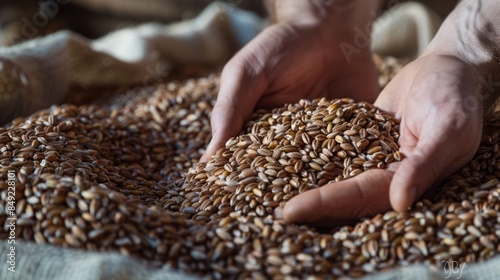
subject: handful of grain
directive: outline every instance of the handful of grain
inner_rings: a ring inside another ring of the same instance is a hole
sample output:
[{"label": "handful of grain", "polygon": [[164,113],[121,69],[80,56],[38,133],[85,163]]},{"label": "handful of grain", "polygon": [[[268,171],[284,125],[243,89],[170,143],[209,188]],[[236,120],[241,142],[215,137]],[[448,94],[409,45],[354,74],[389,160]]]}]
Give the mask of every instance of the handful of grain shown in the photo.
[{"label": "handful of grain", "polygon": [[188,173],[182,189],[186,194],[181,207],[181,212],[193,215],[194,219],[206,221],[223,217],[234,211],[247,215],[263,217],[272,213],[274,207],[281,206],[292,197],[313,188],[357,175],[366,170],[385,167],[385,165],[401,158],[397,145],[399,125],[394,117],[382,112],[369,103],[363,102],[357,103],[349,99],[338,99],[330,101],[323,98],[311,101],[302,100],[295,104],[291,104],[268,113],[260,112],[247,124],[245,133],[228,141],[225,148],[221,149],[208,163],[199,165]]}]

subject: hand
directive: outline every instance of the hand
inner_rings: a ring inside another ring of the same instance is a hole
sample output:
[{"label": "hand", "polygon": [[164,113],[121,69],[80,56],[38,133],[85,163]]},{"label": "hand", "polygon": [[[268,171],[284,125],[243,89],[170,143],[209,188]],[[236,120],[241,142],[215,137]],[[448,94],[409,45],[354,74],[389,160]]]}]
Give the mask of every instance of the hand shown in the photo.
[{"label": "hand", "polygon": [[500,32],[498,15],[500,8],[494,0],[465,0],[460,2],[456,8],[444,22],[437,34],[422,56],[404,68],[387,86],[374,104],[384,110],[394,114],[400,121],[400,149],[405,157],[402,162],[391,164],[384,170],[370,170],[350,179],[309,191],[290,200],[283,210],[277,209],[277,216],[282,216],[286,222],[311,224],[323,226],[329,226],[376,214],[392,208],[398,211],[404,211],[424,193],[470,160],[477,150],[482,134],[484,104],[493,103],[499,94],[490,88],[498,80],[500,68],[494,46],[500,45],[499,36]]},{"label": "hand", "polygon": [[401,162],[388,165],[388,169],[369,170],[353,178],[309,191],[291,199],[279,215],[282,215],[286,222],[311,224],[321,226],[330,226],[383,212],[392,208],[398,211],[404,211],[431,187],[461,167],[471,159],[477,150],[482,134],[483,112],[483,103],[477,90],[480,77],[476,67],[454,56],[434,53],[428,53],[406,66],[383,91],[375,103],[377,107],[394,114],[400,121],[400,150],[405,157]]},{"label": "hand", "polygon": [[244,124],[256,107],[271,108],[298,101],[303,98],[312,99],[322,96],[330,98],[339,97],[349,97],[357,100],[374,101],[379,90],[371,53],[368,47],[360,49],[347,60],[340,47],[341,42],[349,42],[353,41],[352,25],[324,20],[305,21],[301,17],[299,22],[288,20],[275,24],[266,29],[230,60],[222,71],[221,84],[218,98],[211,116],[212,139],[201,161],[207,161],[218,149],[222,148],[227,140],[240,132]]}]

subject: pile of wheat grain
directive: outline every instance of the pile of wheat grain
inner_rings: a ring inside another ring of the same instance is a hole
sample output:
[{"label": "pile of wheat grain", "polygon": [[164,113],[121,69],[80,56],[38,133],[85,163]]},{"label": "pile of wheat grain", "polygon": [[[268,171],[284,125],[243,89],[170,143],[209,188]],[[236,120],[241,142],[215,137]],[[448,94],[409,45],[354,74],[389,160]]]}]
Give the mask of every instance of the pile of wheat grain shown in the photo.
[{"label": "pile of wheat grain", "polygon": [[[16,237],[41,243],[99,251],[116,250],[123,254],[137,256],[154,265],[166,264],[182,270],[221,279],[233,278],[320,279],[347,276],[355,277],[416,262],[423,262],[436,266],[449,259],[461,262],[474,262],[487,259],[499,252],[500,224],[500,186],[499,113],[488,117],[480,148],[473,160],[450,178],[433,201],[421,200],[406,214],[391,211],[327,233],[321,233],[307,226],[288,225],[271,217],[272,210],[303,191],[356,175],[371,168],[380,168],[402,157],[397,150],[398,124],[394,118],[376,109],[370,104],[346,99],[302,101],[270,111],[256,113],[239,136],[232,139],[208,163],[196,165],[210,138],[209,115],[214,103],[219,81],[216,75],[201,79],[173,82],[151,89],[135,90],[104,103],[80,106],[60,105],[14,121],[10,127],[0,129],[0,220],[4,225],[0,238],[5,239],[9,236],[8,217],[17,216]],[[9,213],[9,179],[15,174],[15,212]]]}]

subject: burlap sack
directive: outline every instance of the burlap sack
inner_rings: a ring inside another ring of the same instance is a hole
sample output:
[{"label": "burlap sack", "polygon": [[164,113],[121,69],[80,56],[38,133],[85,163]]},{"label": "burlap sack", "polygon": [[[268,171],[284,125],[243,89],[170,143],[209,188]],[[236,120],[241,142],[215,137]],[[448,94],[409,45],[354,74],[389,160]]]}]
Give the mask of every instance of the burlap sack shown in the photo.
[{"label": "burlap sack", "polygon": [[[148,83],[164,76],[172,65],[200,64],[221,64],[262,29],[264,21],[256,16],[221,3],[213,3],[194,20],[171,25],[147,24],[115,32],[95,41],[90,41],[73,33],[64,31],[9,48],[0,48],[0,122],[5,123],[20,115],[25,115],[65,99],[69,86],[78,86],[83,88],[116,87]],[[88,252],[37,244],[16,240],[16,272],[11,272],[7,262],[11,244],[3,241],[0,245],[0,255],[3,259],[0,269],[0,279],[90,279],[196,279],[197,277],[163,268],[151,268],[138,260],[115,253]],[[378,53],[414,56],[421,52],[435,33],[441,19],[429,10],[416,4],[407,4],[388,12],[375,24],[374,31],[373,49]],[[432,272],[423,264],[369,276],[364,279],[475,279],[497,279],[500,272],[500,257],[486,262],[465,266],[461,275],[447,271]],[[394,32],[393,25],[406,26],[403,32]],[[398,45],[403,51],[393,49]]]},{"label": "burlap sack", "polygon": [[[112,252],[101,253],[97,252],[87,252],[70,249],[65,249],[48,245],[38,245],[33,243],[16,241],[16,263],[15,272],[8,271],[8,264],[3,260],[0,269],[0,279],[11,280],[15,279],[24,280],[64,280],[68,279],[77,280],[107,280],[111,279],[122,280],[154,280],[167,279],[171,280],[182,279],[188,280],[193,279],[201,279],[202,277],[188,274],[166,268],[155,268],[149,267],[138,260]],[[500,274],[500,256],[485,262],[474,264],[458,264],[453,268],[441,271],[431,271],[427,266],[420,264],[393,270],[389,272],[373,274],[362,278],[364,280],[396,280],[403,279],[410,280],[433,279],[492,280],[496,280]],[[6,260],[9,253],[9,244],[3,241],[0,245],[0,256]]]}]

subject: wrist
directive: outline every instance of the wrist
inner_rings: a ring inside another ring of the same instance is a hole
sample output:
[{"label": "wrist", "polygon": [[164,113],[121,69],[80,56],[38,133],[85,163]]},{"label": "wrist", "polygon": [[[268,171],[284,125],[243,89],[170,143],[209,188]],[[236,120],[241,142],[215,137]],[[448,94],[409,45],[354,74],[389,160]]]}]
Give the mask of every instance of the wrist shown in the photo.
[{"label": "wrist", "polygon": [[463,0],[443,23],[435,37],[426,49],[423,55],[433,54],[450,55],[476,67],[482,74],[489,74],[493,73],[498,74],[499,66],[499,54],[498,47],[500,43],[499,37],[494,34],[499,34],[500,30],[499,26],[500,21],[497,15],[500,11],[494,1],[484,0]]},{"label": "wrist", "polygon": [[292,27],[295,31],[300,30],[314,37],[333,58],[338,56],[338,47],[349,63],[353,60],[365,59],[366,56],[372,59],[370,50],[372,25],[376,18],[380,4],[380,0],[332,0],[328,1],[322,0],[271,0],[267,2],[269,8],[273,23],[283,24]]},{"label": "wrist", "polygon": [[303,0],[267,0],[267,4],[272,23],[283,23],[294,22],[292,23],[301,22],[307,24],[317,24],[329,16],[328,4],[321,0],[301,1]]},{"label": "wrist", "polygon": [[446,19],[433,40],[424,52],[423,56],[428,55],[448,55],[456,58],[474,68],[477,74],[477,86],[475,90],[469,94],[474,95],[482,101],[484,108],[488,109],[498,99],[499,95],[498,85],[500,81],[500,53],[498,47],[500,44],[500,37],[495,34],[500,34],[500,19],[498,16],[500,9],[495,0],[462,0],[452,13]]},{"label": "wrist", "polygon": [[290,22],[316,25],[323,24],[335,25],[336,27],[351,27],[355,26],[364,27],[367,23],[371,29],[371,24],[374,20],[378,12],[380,4],[380,0],[371,0],[369,1],[361,0],[274,0],[267,0],[266,3],[273,23],[277,23]]}]

